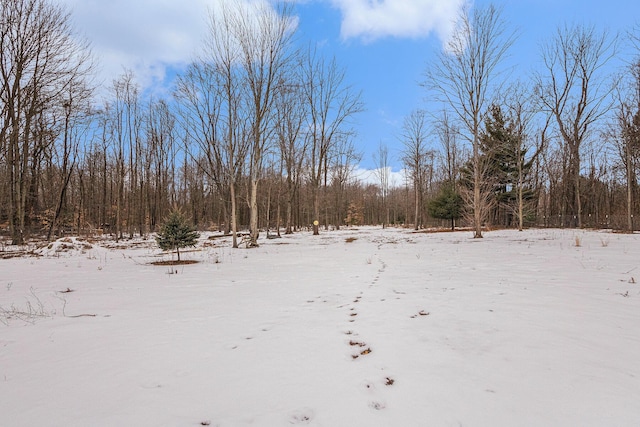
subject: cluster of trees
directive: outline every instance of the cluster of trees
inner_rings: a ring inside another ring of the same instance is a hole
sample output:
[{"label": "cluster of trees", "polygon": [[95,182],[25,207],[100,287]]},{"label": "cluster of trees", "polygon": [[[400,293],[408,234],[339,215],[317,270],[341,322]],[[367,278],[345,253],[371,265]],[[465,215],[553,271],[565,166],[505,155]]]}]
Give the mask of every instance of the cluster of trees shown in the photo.
[{"label": "cluster of trees", "polygon": [[353,173],[362,155],[354,147],[353,118],[364,109],[360,94],[349,85],[343,68],[311,47],[299,47],[294,41],[295,26],[289,1],[273,8],[261,2],[223,1],[221,8],[210,11],[210,25],[199,55],[177,78],[173,96],[160,100],[142,91],[129,71],[112,82],[107,102],[96,102],[93,74],[94,63],[88,44],[73,33],[69,12],[47,0],[16,0],[0,2],[0,230],[16,244],[35,234],[52,237],[62,233],[112,233],[117,239],[156,232],[168,213],[179,207],[199,229],[215,228],[232,234],[235,248],[239,229],[249,229],[251,245],[257,245],[259,229],[289,232],[310,226],[317,235],[321,227],[368,224],[411,224],[416,228],[463,223],[473,226],[478,238],[484,226],[611,226],[633,230],[633,215],[639,208],[637,177],[640,157],[640,63],[638,59],[618,76],[604,74],[605,66],[615,56],[617,39],[592,27],[562,27],[541,51],[541,68],[531,82],[504,85],[498,69],[515,39],[494,7],[463,10],[457,34],[428,69],[424,85],[441,114],[417,110],[407,116],[398,137],[403,146],[404,182],[391,181],[388,148],[381,144],[375,155],[377,184],[362,182]]},{"label": "cluster of trees", "polygon": [[[65,229],[107,231],[119,238],[153,232],[172,207],[183,207],[201,228],[215,224],[234,235],[233,246],[237,246],[236,235],[239,225],[250,229],[252,245],[256,245],[260,227],[278,221],[291,233],[297,225],[319,221],[327,187],[339,181],[344,188],[358,156],[352,144],[351,118],[364,108],[359,93],[346,83],[345,73],[334,60],[319,55],[312,47],[305,49],[293,44],[295,26],[290,3],[283,3],[274,9],[266,2],[222,2],[220,8],[211,9],[209,30],[199,55],[177,79],[172,99],[157,99],[143,94],[130,71],[113,81],[108,101],[99,106],[92,98],[91,76],[92,58],[87,44],[79,42],[71,27],[68,12],[46,0],[19,0],[1,3],[1,90],[0,167],[4,182],[0,188],[0,222],[15,244],[21,244],[27,234],[46,230],[49,237]],[[302,213],[302,203],[311,205],[311,212]]]},{"label": "cluster of trees", "polygon": [[[443,218],[466,217],[474,229],[474,237],[482,237],[482,225],[516,226],[522,229],[525,223],[549,226],[590,227],[616,227],[630,231],[634,229],[633,217],[639,206],[637,194],[640,153],[640,142],[637,125],[640,114],[640,58],[637,53],[617,74],[611,70],[621,42],[631,42],[636,52],[640,50],[638,33],[631,30],[627,41],[588,25],[563,26],[541,47],[539,66],[530,81],[507,82],[500,68],[515,40],[515,32],[510,32],[498,8],[491,5],[484,8],[466,9],[462,11],[457,32],[426,73],[425,88],[446,108],[440,120],[436,120],[445,170],[444,179],[440,179],[441,193],[429,204],[432,215]],[[455,154],[456,137],[471,151],[461,156]],[[415,136],[414,118],[404,126]],[[411,161],[413,176],[420,176],[415,162]],[[417,145],[415,137],[408,147],[413,154]],[[456,194],[463,199],[463,210]],[[455,158],[463,163],[451,165]]]}]

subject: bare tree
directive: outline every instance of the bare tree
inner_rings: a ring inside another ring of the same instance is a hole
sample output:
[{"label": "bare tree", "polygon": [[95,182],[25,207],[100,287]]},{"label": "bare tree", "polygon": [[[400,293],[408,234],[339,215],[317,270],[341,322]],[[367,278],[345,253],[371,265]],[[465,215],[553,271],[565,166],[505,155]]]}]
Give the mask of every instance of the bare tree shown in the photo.
[{"label": "bare tree", "polygon": [[304,100],[299,73],[293,73],[286,79],[289,85],[282,85],[282,89],[278,91],[276,102],[277,115],[275,123],[276,127],[276,132],[282,164],[286,182],[285,191],[285,202],[286,206],[285,221],[285,234],[293,234],[293,204],[299,189],[303,165],[308,149],[308,139],[304,137],[302,127],[306,119],[308,104]]},{"label": "bare tree", "polygon": [[[189,158],[197,164],[198,168],[206,177],[208,185],[216,189],[222,200],[224,221],[231,226],[233,233],[233,247],[237,247],[237,241],[236,237],[237,227],[234,214],[235,208],[235,159],[238,154],[236,144],[237,124],[234,120],[231,124],[231,133],[225,132],[226,121],[223,115],[223,105],[225,98],[223,85],[219,83],[219,75],[216,71],[216,65],[198,61],[191,64],[183,75],[178,78],[175,96],[180,106],[180,121],[189,142]],[[231,216],[230,221],[226,206],[225,196],[230,188]],[[230,115],[236,114],[235,109]],[[233,162],[226,162],[229,158]],[[233,103],[234,99],[229,100]]]},{"label": "bare tree", "polygon": [[[64,9],[45,0],[15,0],[0,2],[0,95],[3,103],[0,133],[3,153],[6,163],[4,178],[9,184],[9,224],[14,244],[21,244],[24,240],[28,183],[33,181],[29,175],[30,165],[36,165],[39,160],[32,155],[39,150],[37,145],[43,135],[35,134],[38,130],[37,122],[52,109],[58,108],[66,102],[66,95],[73,89],[74,84],[87,78],[92,64],[88,45],[74,34],[68,12]],[[51,141],[50,135],[43,139]],[[54,129],[44,129],[48,132]]]},{"label": "bare tree", "polygon": [[540,138],[533,137],[532,123],[537,111],[534,102],[533,95],[528,86],[522,82],[516,82],[507,89],[505,102],[510,130],[515,139],[513,145],[509,148],[513,151],[506,154],[513,159],[515,170],[513,186],[516,194],[516,204],[512,207],[518,219],[518,230],[522,232],[524,225],[524,218],[526,210],[525,201],[525,187],[531,171],[533,163],[537,161],[538,157],[545,148],[546,142],[546,135],[550,120],[548,115],[540,131]]},{"label": "bare tree", "polygon": [[609,36],[606,31],[599,32],[592,26],[577,26],[561,26],[550,42],[543,46],[541,54],[544,66],[544,70],[535,76],[536,93],[544,111],[551,115],[568,153],[567,175],[565,179],[568,185],[567,193],[568,213],[577,218],[577,227],[582,227],[582,203],[580,189],[581,154],[580,149],[584,141],[589,137],[592,126],[609,110],[612,101],[610,97],[613,86],[606,81],[601,74],[606,63],[616,54],[616,39]]},{"label": "bare tree", "polygon": [[427,146],[427,127],[426,112],[423,110],[413,110],[404,120],[400,138],[403,145],[402,158],[411,180],[413,184],[415,208],[414,213],[414,229],[418,230],[421,224],[420,216],[423,196],[423,192],[426,169],[426,158],[429,153]]},{"label": "bare tree", "polygon": [[337,230],[343,224],[347,215],[346,196],[347,188],[353,179],[353,171],[355,167],[362,158],[362,154],[354,147],[352,139],[348,137],[343,138],[339,138],[334,148],[330,163],[331,186],[333,190],[334,200],[334,224]]},{"label": "bare tree", "polygon": [[57,225],[67,202],[67,193],[70,181],[76,167],[79,155],[79,146],[86,136],[88,126],[90,125],[90,106],[88,102],[90,95],[90,89],[81,82],[77,82],[82,86],[71,85],[60,110],[63,121],[62,142],[57,151],[61,163],[58,190],[58,198],[55,209],[54,215],[49,225],[47,236],[47,240],[51,239],[53,231]]},{"label": "bare tree", "polygon": [[375,166],[374,173],[377,177],[380,185],[380,191],[383,213],[383,230],[389,222],[389,215],[388,198],[390,187],[390,175],[391,169],[390,169],[388,149],[386,145],[381,142],[378,147],[377,151],[373,153],[373,159]]},{"label": "bare tree", "polygon": [[138,155],[141,150],[139,146],[142,117],[140,109],[139,88],[132,71],[128,70],[117,79],[113,81],[112,91],[114,98],[112,102],[105,111],[109,112],[108,120],[109,136],[113,142],[112,146],[116,164],[115,230],[117,240],[123,238],[125,223],[129,238],[133,236],[135,201],[134,196],[137,189],[138,169]]},{"label": "bare tree", "polygon": [[250,156],[248,166],[250,178],[248,205],[250,209],[250,246],[257,246],[258,230],[258,184],[261,178],[267,145],[274,133],[275,105],[276,96],[285,84],[284,79],[290,59],[290,41],[294,27],[289,15],[291,6],[283,4],[274,9],[266,2],[247,3],[236,0],[220,4],[219,8],[210,10],[209,30],[201,57],[191,65],[187,73],[179,79],[177,95],[185,109],[183,113],[183,121],[191,136],[197,142],[203,161],[208,165],[203,169],[223,194],[229,191],[231,231],[233,236],[233,247],[237,247],[237,181],[245,163],[245,156]]},{"label": "bare tree", "polygon": [[303,76],[303,91],[308,110],[307,138],[309,138],[309,160],[310,178],[313,206],[313,235],[319,235],[320,201],[320,189],[324,176],[325,188],[329,159],[331,150],[340,138],[345,138],[351,130],[346,127],[353,116],[362,111],[364,107],[360,97],[360,93],[354,91],[345,81],[345,71],[339,68],[334,58],[328,62],[317,54],[316,50],[310,49],[305,58],[305,62],[302,68]]},{"label": "bare tree", "polygon": [[454,189],[457,187],[457,182],[459,178],[462,162],[466,154],[458,142],[459,130],[451,121],[447,112],[443,111],[441,116],[436,123],[435,131],[440,141],[442,151],[439,157],[444,178]]},{"label": "bare tree", "polygon": [[488,198],[481,193],[487,186],[482,183],[482,167],[480,163],[479,138],[483,114],[498,73],[498,66],[515,40],[515,33],[507,31],[505,22],[501,16],[501,11],[493,5],[483,8],[463,9],[455,32],[431,68],[426,71],[427,80],[423,85],[435,92],[438,98],[451,108],[456,118],[461,122],[465,137],[471,142],[473,153],[472,161],[473,173],[473,192],[472,197],[474,237],[478,238],[482,237],[481,229],[487,209],[485,202]]},{"label": "bare tree", "polygon": [[209,27],[209,36],[206,40],[205,44],[203,61],[212,67],[217,76],[216,80],[222,97],[221,111],[222,117],[221,123],[222,127],[220,136],[224,142],[218,155],[225,166],[229,188],[230,197],[232,244],[233,248],[238,248],[237,235],[238,230],[237,209],[236,182],[244,164],[247,150],[246,122],[242,117],[241,105],[243,95],[247,94],[242,89],[241,79],[236,70],[240,52],[237,46],[236,34],[232,29],[235,24],[234,17],[234,11],[223,3],[221,14],[216,14],[213,10],[210,14]]},{"label": "bare tree", "polygon": [[629,65],[629,74],[620,80],[616,93],[617,104],[616,113],[609,124],[604,136],[614,144],[616,156],[620,159],[624,173],[626,184],[626,227],[629,232],[634,230],[633,217],[635,197],[635,188],[637,184],[638,165],[640,164],[640,60],[635,64]]},{"label": "bare tree", "polygon": [[170,208],[169,201],[169,194],[173,180],[172,173],[175,169],[175,163],[178,157],[177,153],[178,145],[176,141],[176,117],[165,100],[159,100],[150,102],[145,123],[147,139],[147,149],[145,165],[145,171],[147,185],[146,202],[148,206],[150,231],[154,232]]},{"label": "bare tree", "polygon": [[294,24],[290,16],[292,6],[288,3],[280,3],[275,11],[269,3],[258,2],[246,4],[237,2],[233,12],[230,29],[240,52],[238,65],[242,68],[242,82],[247,88],[246,112],[251,121],[250,143],[250,194],[249,198],[250,218],[250,242],[248,246],[258,246],[257,240],[259,232],[258,215],[258,186],[262,171],[266,146],[274,132],[273,119],[275,112],[276,91],[282,90],[283,77],[291,64],[291,41],[294,29]]}]

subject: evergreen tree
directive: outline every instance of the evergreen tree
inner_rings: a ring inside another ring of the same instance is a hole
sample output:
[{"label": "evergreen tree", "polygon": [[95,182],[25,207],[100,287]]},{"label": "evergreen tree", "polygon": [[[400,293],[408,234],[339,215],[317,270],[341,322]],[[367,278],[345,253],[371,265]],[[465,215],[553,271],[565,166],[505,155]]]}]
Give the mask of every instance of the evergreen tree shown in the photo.
[{"label": "evergreen tree", "polygon": [[170,213],[161,228],[156,239],[159,246],[162,250],[176,250],[178,259],[180,262],[180,248],[195,246],[197,240],[200,236],[189,223],[185,216],[178,210],[173,210]]},{"label": "evergreen tree", "polygon": [[492,105],[490,109],[490,114],[485,121],[485,130],[481,135],[481,150],[482,154],[485,158],[488,175],[494,184],[494,192],[496,195],[497,201],[501,203],[506,202],[514,198],[513,193],[514,185],[517,181],[517,163],[519,159],[517,157],[517,146],[519,142],[512,125],[504,116],[500,107],[496,105]]},{"label": "evergreen tree", "polygon": [[[485,122],[485,127],[480,136],[481,163],[483,167],[485,181],[490,185],[493,200],[494,212],[489,217],[495,224],[504,221],[507,226],[513,214],[517,209],[518,191],[523,191],[524,200],[533,198],[533,192],[527,188],[519,188],[518,186],[524,184],[519,178],[520,172],[525,180],[531,170],[534,158],[527,161],[525,157],[528,151],[524,144],[523,138],[518,133],[512,120],[505,116],[499,105],[495,104],[491,106]],[[469,186],[470,176],[469,166],[465,166],[462,170],[462,184]]]},{"label": "evergreen tree", "polygon": [[451,226],[452,232],[455,228],[455,220],[462,218],[464,202],[460,194],[455,191],[454,187],[450,184],[444,184],[441,189],[439,194],[429,202],[427,207],[429,215],[438,219],[446,219],[451,220]]}]

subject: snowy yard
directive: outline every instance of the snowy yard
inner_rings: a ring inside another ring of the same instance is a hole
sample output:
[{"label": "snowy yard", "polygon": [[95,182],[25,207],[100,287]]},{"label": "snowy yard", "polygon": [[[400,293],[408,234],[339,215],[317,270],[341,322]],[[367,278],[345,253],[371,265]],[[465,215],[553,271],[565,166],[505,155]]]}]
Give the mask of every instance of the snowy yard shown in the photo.
[{"label": "snowy yard", "polygon": [[43,256],[0,260],[0,426],[327,426],[640,426],[640,236],[575,230],[494,231],[475,241],[468,232],[426,234],[397,229],[364,228],[327,232],[315,237],[305,233],[260,242],[261,248],[232,250],[227,239],[202,239],[198,247],[181,255],[199,263],[175,267],[153,266],[151,262],[172,257],[159,251],[152,240],[118,245],[62,243],[41,250]]}]

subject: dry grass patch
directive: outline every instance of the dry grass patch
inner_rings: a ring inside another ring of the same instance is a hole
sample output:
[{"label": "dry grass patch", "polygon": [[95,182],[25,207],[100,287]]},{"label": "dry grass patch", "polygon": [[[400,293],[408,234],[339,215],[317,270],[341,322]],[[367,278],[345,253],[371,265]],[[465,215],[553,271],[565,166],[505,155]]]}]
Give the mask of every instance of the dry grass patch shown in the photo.
[{"label": "dry grass patch", "polygon": [[347,243],[351,243],[355,241],[356,239],[357,241],[357,237],[349,237],[345,239],[346,244]]}]

